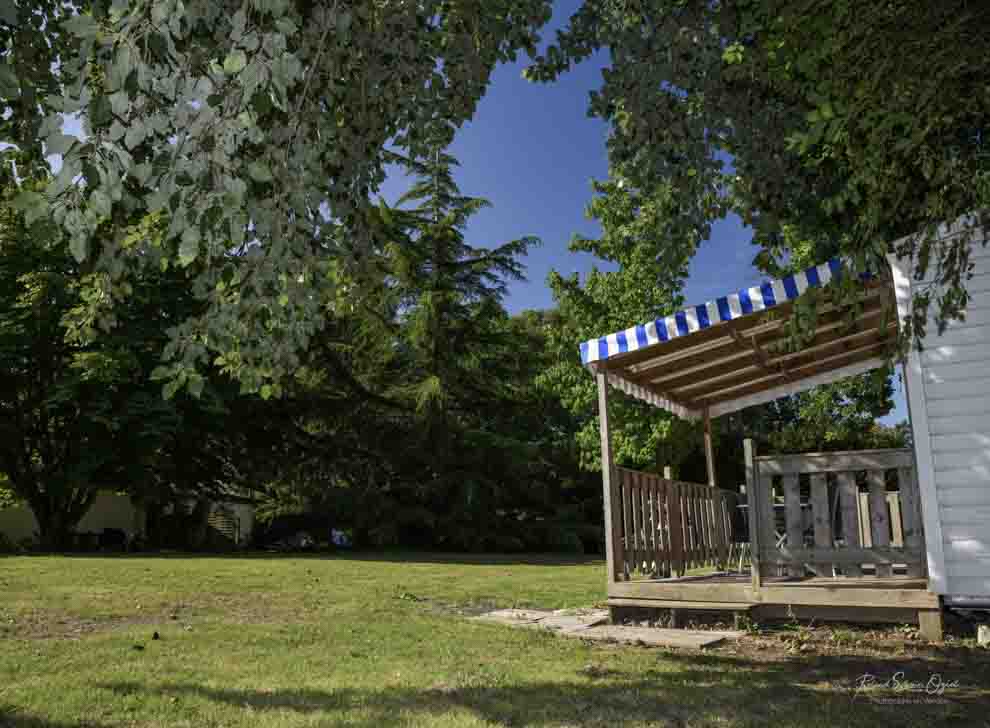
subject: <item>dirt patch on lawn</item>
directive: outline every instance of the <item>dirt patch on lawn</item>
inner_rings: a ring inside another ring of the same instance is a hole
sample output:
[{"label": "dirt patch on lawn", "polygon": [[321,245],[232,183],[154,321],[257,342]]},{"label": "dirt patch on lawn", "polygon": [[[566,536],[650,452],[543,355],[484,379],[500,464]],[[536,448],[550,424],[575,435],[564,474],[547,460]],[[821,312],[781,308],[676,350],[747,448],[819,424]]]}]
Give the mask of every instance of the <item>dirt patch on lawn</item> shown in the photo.
[{"label": "dirt patch on lawn", "polygon": [[162,619],[151,615],[127,616],[83,617],[59,610],[39,610],[19,613],[16,617],[5,617],[0,626],[0,638],[21,639],[81,639],[94,633],[124,628],[139,625],[148,625],[160,623]]},{"label": "dirt patch on lawn", "polygon": [[289,621],[298,622],[316,619],[317,609],[297,603],[286,605],[277,594],[255,593],[251,594],[209,594],[164,604],[159,600],[149,599],[147,603],[129,603],[120,605],[119,611],[102,605],[89,614],[83,615],[60,608],[20,609],[12,613],[0,613],[0,639],[82,639],[93,634],[141,626],[162,628],[179,626],[191,630],[195,625],[217,620],[235,624],[269,624]]}]

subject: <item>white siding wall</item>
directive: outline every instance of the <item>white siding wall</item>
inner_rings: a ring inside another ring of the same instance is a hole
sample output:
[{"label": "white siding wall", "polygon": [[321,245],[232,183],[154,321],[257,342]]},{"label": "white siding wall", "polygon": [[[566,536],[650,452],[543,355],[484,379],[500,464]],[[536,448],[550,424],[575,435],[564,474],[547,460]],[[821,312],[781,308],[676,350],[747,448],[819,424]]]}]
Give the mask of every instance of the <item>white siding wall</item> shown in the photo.
[{"label": "white siding wall", "polygon": [[[98,493],[90,509],[75,530],[80,533],[91,532],[101,532],[106,528],[120,529],[133,533],[144,533],[144,521],[143,510],[134,507],[129,496],[106,493]],[[24,539],[32,539],[38,528],[37,522],[31,510],[26,505],[0,510],[0,531],[16,544]]]},{"label": "white siding wall", "polygon": [[[924,507],[937,513],[926,513],[926,535],[929,541],[929,565],[935,591],[955,596],[964,595],[990,597],[990,249],[976,241],[973,252],[976,269],[967,287],[972,297],[965,321],[952,323],[940,337],[932,322],[922,352],[905,365],[915,436],[927,440],[916,444]],[[899,304],[904,305],[904,289],[898,287]],[[940,535],[941,547],[930,542]],[[930,516],[936,516],[937,524],[931,523]]]},{"label": "white siding wall", "polygon": [[[101,532],[106,528],[119,529],[132,533],[143,534],[145,530],[145,518],[144,509],[134,506],[129,496],[110,493],[98,493],[93,504],[76,529],[78,533]],[[36,519],[28,506],[18,506],[0,510],[0,532],[16,544],[25,539],[32,539],[38,528]],[[236,503],[227,505],[239,523],[241,545],[249,543],[254,524],[254,507],[249,504]]]}]

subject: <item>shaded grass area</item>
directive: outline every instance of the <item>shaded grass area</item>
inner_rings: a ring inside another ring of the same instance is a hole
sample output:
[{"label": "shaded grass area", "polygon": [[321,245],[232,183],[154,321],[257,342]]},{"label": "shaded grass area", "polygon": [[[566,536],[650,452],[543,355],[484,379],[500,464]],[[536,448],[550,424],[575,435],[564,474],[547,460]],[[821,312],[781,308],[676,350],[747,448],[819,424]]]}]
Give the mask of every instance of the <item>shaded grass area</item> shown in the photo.
[{"label": "shaded grass area", "polygon": [[[985,652],[968,649],[908,647],[886,657],[881,651],[791,655],[761,637],[706,653],[595,645],[542,632],[470,621],[463,616],[487,607],[532,606],[557,608],[590,606],[602,599],[604,568],[596,561],[544,557],[528,559],[409,554],[332,557],[123,558],[25,557],[0,559],[0,727],[45,728],[141,726],[285,726],[547,726],[871,726],[986,725],[990,710],[990,660]],[[885,680],[899,670],[910,681],[925,681],[937,673],[945,683],[959,682],[941,696],[886,690],[856,693],[855,679],[866,672]],[[878,698],[915,700],[911,705],[877,702]]]}]

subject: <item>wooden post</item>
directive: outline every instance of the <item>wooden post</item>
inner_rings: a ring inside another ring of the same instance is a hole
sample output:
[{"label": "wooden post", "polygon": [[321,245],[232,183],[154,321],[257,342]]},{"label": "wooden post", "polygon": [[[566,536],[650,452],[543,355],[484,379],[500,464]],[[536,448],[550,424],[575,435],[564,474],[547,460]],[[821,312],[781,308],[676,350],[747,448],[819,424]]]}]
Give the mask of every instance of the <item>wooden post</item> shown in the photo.
[{"label": "wooden post", "polygon": [[943,639],[943,617],[941,608],[933,609],[918,610],[919,632],[924,639],[935,642],[941,642]]},{"label": "wooden post", "polygon": [[747,512],[750,538],[752,586],[757,592],[761,587],[761,579],[759,531],[760,531],[759,515],[760,507],[759,476],[757,470],[753,441],[747,437],[744,442],[745,472],[746,476]]},{"label": "wooden post", "polygon": [[[885,472],[881,470],[868,471],[870,521],[872,528],[872,548],[887,548],[890,544],[890,536],[889,513],[886,495]],[[889,577],[893,574],[890,564],[876,564],[875,568],[877,577]]]},{"label": "wooden post", "polygon": [[622,556],[622,543],[619,525],[622,521],[619,501],[613,488],[615,477],[612,454],[608,410],[608,374],[603,370],[597,370],[596,375],[598,389],[603,487],[606,555],[609,585],[620,580],[620,565],[624,560]]},{"label": "wooden post", "polygon": [[[815,550],[821,549],[827,552],[834,548],[832,529],[833,516],[830,509],[828,494],[828,483],[825,473],[810,474],[810,497],[813,523]],[[817,576],[834,576],[834,568],[830,562],[812,564]]]},{"label": "wooden post", "polygon": [[[921,524],[921,516],[919,506],[919,500],[918,485],[914,468],[903,468],[898,471],[899,487],[903,525],[903,534],[904,548],[924,552],[924,541]],[[920,561],[915,561],[907,565],[907,577],[924,577],[926,562],[923,556]]]},{"label": "wooden post", "polygon": [[663,469],[664,478],[669,481],[666,493],[666,500],[668,520],[670,574],[675,577],[684,575],[685,570],[685,558],[684,554],[685,542],[682,517],[681,492],[677,483],[673,481],[673,474],[671,466],[667,465]]},{"label": "wooden post", "polygon": [[717,483],[716,478],[711,427],[711,421],[709,407],[704,407],[704,441],[708,482],[711,487],[716,487]]},{"label": "wooden post", "polygon": [[[787,536],[786,542],[788,551],[795,552],[804,548],[803,536],[804,530],[803,514],[800,501],[800,486],[798,473],[783,475],[782,484],[785,502],[785,529]],[[787,566],[788,574],[793,577],[804,577],[804,562],[790,561]]]}]

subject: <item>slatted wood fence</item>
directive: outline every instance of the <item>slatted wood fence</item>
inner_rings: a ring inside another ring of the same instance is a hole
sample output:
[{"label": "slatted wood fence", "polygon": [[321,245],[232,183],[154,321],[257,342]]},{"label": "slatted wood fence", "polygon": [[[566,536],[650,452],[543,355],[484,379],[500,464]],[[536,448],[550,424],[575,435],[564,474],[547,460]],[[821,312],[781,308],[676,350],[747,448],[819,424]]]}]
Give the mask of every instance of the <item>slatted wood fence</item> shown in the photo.
[{"label": "slatted wood fence", "polygon": [[760,576],[814,576],[925,577],[926,565],[918,486],[910,450],[878,450],[866,451],[753,457],[747,469],[755,483],[747,483],[747,492],[754,497],[748,508],[751,540],[759,544],[757,559]]},{"label": "slatted wood fence", "polygon": [[658,475],[616,467],[611,498],[620,504],[618,524],[622,536],[616,540],[622,551],[614,555],[626,579],[637,577],[659,578],[684,575],[688,569],[727,564],[732,543],[732,517],[736,504],[736,494],[706,485],[662,478]]}]

